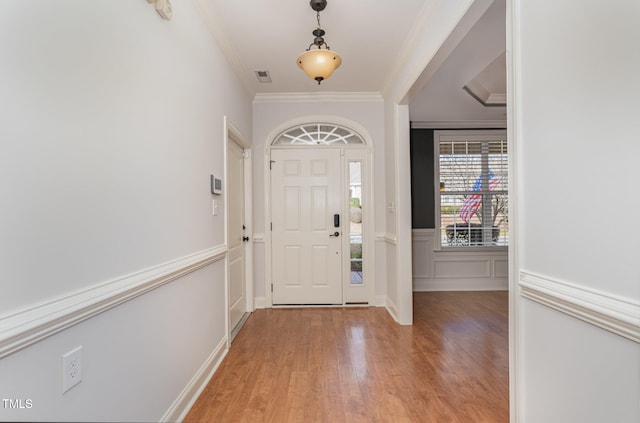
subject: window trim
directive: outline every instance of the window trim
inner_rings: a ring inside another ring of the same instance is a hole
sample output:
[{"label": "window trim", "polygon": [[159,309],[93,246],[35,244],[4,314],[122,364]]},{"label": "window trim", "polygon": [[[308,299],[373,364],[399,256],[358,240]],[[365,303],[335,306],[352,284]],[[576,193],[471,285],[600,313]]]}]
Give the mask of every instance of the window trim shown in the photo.
[{"label": "window trim", "polygon": [[[436,235],[434,243],[434,251],[451,251],[466,252],[481,251],[485,252],[494,251],[503,251],[508,249],[509,245],[465,246],[449,246],[442,243],[440,180],[440,143],[454,141],[492,141],[497,136],[503,137],[507,142],[507,129],[478,129],[476,130],[434,130],[433,137],[434,159],[434,204],[435,210],[434,217],[435,221],[434,224]],[[507,196],[510,192],[507,188]]]},{"label": "window trim", "polygon": [[[272,142],[272,147],[280,147],[284,146],[291,147],[306,147],[310,146],[317,147],[366,146],[364,138],[356,131],[346,126],[338,124],[318,121],[296,125],[288,128],[278,134]],[[329,131],[322,131],[321,128],[329,128]],[[289,142],[282,142],[285,138]],[[303,134],[297,134],[299,130]],[[342,132],[342,134],[335,133]]]}]

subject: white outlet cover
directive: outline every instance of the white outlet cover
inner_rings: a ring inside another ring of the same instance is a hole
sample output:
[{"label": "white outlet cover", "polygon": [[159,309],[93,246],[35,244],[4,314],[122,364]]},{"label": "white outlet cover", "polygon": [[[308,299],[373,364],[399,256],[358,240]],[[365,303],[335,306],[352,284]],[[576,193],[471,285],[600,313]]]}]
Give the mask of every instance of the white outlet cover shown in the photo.
[{"label": "white outlet cover", "polygon": [[62,356],[62,392],[63,394],[82,381],[82,346],[78,346],[78,347],[68,352]]}]

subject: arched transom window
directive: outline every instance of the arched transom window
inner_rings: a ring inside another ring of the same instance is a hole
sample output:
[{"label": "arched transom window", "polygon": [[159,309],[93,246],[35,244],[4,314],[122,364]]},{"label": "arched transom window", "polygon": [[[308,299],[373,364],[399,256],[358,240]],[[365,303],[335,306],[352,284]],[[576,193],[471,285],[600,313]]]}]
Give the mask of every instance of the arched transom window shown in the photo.
[{"label": "arched transom window", "polygon": [[272,145],[319,145],[364,144],[363,140],[358,134],[347,128],[332,124],[322,123],[315,123],[311,124],[306,124],[291,128],[278,135]]}]

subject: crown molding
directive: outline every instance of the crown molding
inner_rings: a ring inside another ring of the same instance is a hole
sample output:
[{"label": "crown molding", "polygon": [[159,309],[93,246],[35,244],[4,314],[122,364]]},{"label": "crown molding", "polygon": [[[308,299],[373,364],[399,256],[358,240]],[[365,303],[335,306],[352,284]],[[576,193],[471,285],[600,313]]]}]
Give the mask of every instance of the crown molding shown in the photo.
[{"label": "crown molding", "polygon": [[501,129],[507,129],[507,120],[462,120],[460,121],[411,121],[411,129],[478,129],[482,128]]},{"label": "crown molding", "polygon": [[263,103],[308,102],[317,102],[321,101],[328,102],[382,102],[383,98],[381,94],[376,92],[335,92],[309,93],[259,93],[255,95],[253,102],[255,104]]},{"label": "crown molding", "polygon": [[506,107],[506,99],[507,97],[505,93],[492,93],[487,90],[483,85],[476,81],[472,81],[463,87],[463,90],[476,100],[486,107]]}]

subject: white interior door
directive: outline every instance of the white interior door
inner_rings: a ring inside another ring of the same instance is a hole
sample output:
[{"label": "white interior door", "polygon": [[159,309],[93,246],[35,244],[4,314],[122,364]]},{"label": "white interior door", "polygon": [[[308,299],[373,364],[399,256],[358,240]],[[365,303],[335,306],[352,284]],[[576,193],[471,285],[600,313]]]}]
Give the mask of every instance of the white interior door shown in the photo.
[{"label": "white interior door", "polygon": [[[272,215],[272,262],[273,304],[342,304],[342,235],[341,154],[339,149],[315,148],[297,149],[273,149],[271,153]],[[334,216],[338,216],[341,222],[334,221]]]},{"label": "white interior door", "polygon": [[228,228],[228,244],[229,306],[229,325],[232,334],[236,334],[234,330],[242,320],[244,315],[247,311],[245,266],[246,258],[246,252],[244,246],[244,227],[245,208],[244,201],[244,163],[243,148],[229,139],[227,153],[227,174]]}]

